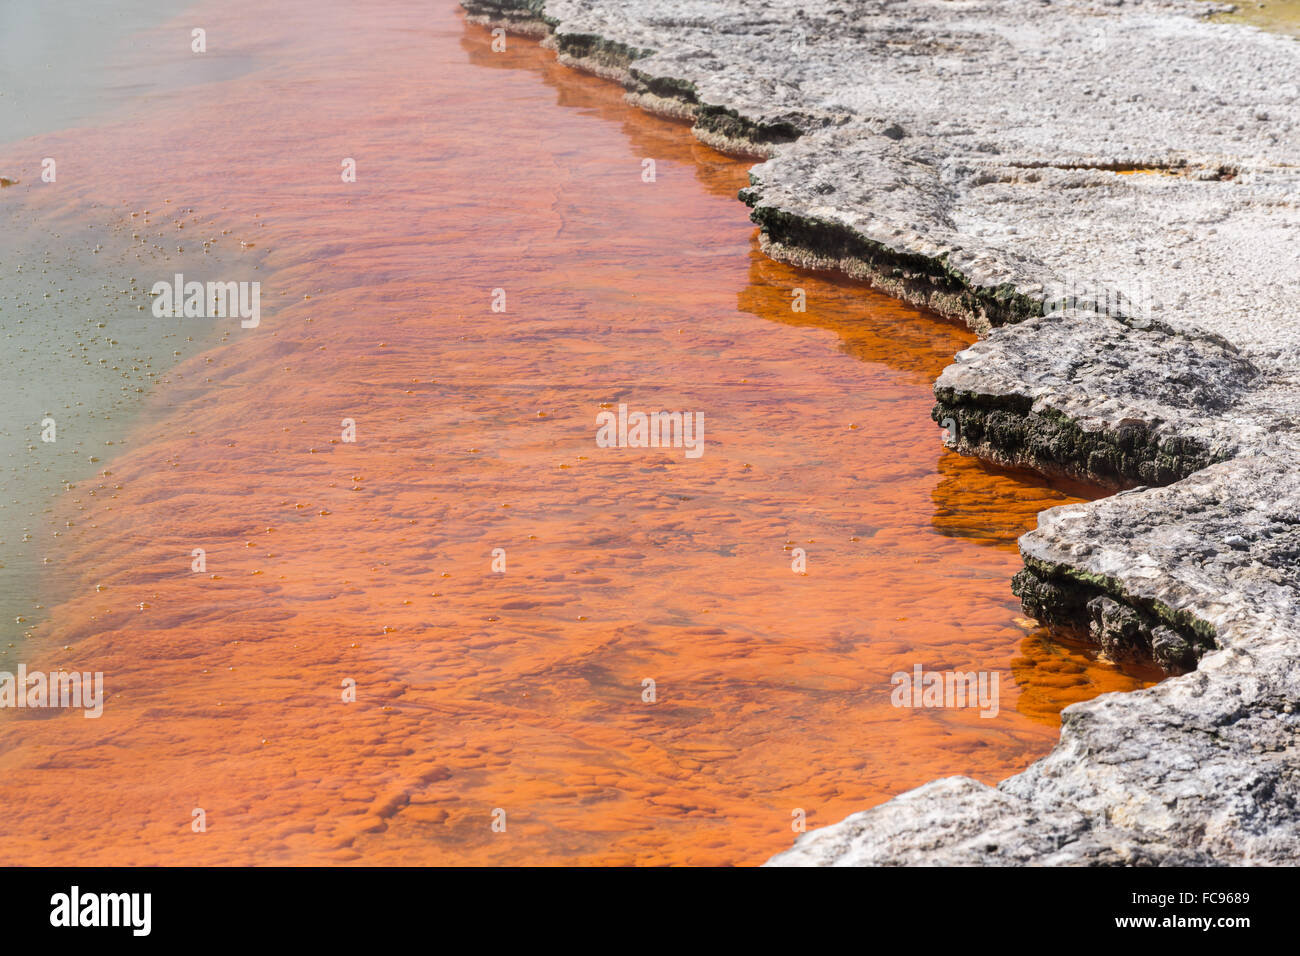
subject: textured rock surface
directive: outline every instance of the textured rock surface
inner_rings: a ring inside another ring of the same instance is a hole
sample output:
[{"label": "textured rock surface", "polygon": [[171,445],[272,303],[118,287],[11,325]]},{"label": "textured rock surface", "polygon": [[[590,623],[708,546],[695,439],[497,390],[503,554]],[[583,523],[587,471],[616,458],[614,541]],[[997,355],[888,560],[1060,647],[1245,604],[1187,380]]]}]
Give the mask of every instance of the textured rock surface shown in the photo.
[{"label": "textured rock surface", "polygon": [[1300,486],[1292,424],[1300,410],[1300,325],[1292,315],[1300,283],[1300,42],[1203,19],[1212,6],[1182,0],[802,2],[798,0],[464,0],[470,14],[550,37],[562,61],[623,83],[633,104],[690,120],[703,142],[764,159],[744,192],[767,254],[802,265],[839,270],[970,325],[984,336],[938,379],[935,414],[961,452],[1129,490],[1101,501],[1051,510],[1020,543],[1027,564],[1014,586],[1032,614],[1085,632],[1113,653],[1147,654],[1180,676],[1141,693],[1105,696],[1065,711],[1061,743],[1050,756],[993,789],[969,780],[939,781],[801,838],[773,864],[1300,862],[1297,809],[1300,678]]},{"label": "textured rock surface", "polygon": [[1105,315],[1073,309],[999,328],[957,357],[936,382],[936,421],[955,420],[955,448],[1008,466],[1024,466],[1117,487],[1145,484],[1168,484],[1265,438],[1278,423],[1276,413],[1251,406],[1260,374],[1249,358],[1215,337],[1152,325],[1139,327]]}]

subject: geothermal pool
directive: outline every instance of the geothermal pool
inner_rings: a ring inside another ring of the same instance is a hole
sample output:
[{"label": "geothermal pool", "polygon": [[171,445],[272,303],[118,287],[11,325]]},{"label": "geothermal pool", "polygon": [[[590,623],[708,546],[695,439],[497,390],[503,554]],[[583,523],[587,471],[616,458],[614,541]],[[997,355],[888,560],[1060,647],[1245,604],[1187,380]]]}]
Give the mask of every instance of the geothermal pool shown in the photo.
[{"label": "geothermal pool", "polygon": [[[737,194],[749,165],[699,145],[684,126],[629,109],[615,85],[565,70],[531,40],[510,36],[502,52],[448,0],[339,9],[326,16],[302,0],[267,6],[238,0],[120,24],[90,79],[58,88],[60,128],[20,123],[0,135],[1,215],[0,329],[6,337],[0,548],[6,614],[0,668],[104,674],[103,716],[47,707],[0,710],[3,863],[643,863],[756,864],[790,845],[799,820],[818,827],[939,776],[961,773],[994,783],[1051,749],[1065,704],[1151,682],[1050,637],[1022,615],[1008,583],[1019,564],[1014,541],[1040,512],[1080,492],[989,469],[945,451],[929,415],[932,381],[972,335],[858,286],[765,260]],[[155,313],[153,287],[185,280],[260,283],[260,322]],[[893,674],[923,671],[997,674],[997,707],[895,707]],[[699,446],[597,442],[599,415],[620,410],[700,415]],[[206,52],[191,51],[192,28],[205,29]],[[42,181],[42,159],[57,159],[56,181]]]}]

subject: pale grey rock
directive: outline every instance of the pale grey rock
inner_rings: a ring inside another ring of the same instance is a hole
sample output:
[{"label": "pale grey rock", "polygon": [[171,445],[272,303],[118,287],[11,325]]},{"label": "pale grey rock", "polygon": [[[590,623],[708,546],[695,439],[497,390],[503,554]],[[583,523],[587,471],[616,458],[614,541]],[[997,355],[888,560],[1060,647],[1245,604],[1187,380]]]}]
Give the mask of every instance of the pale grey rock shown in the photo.
[{"label": "pale grey rock", "polygon": [[929,783],[871,810],[855,814],[836,825],[802,834],[791,849],[769,859],[767,866],[905,866],[920,863],[945,866],[1001,865],[1209,865],[1213,860],[1206,854],[1092,827],[1086,814],[1066,808],[1041,809],[1016,796],[963,777],[952,777]]}]

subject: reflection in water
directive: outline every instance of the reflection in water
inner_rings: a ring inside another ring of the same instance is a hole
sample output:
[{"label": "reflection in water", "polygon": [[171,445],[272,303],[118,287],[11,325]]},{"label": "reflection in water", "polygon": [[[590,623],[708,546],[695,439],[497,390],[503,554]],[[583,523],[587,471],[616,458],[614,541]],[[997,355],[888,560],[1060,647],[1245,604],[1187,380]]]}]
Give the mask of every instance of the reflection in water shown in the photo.
[{"label": "reflection in water", "polygon": [[940,457],[937,468],[939,479],[932,490],[933,526],[937,533],[995,546],[1008,551],[1015,550],[1017,538],[1034,524],[1037,513],[1070,500],[1094,499],[1098,494],[1088,487],[1066,479],[1047,480],[987,465],[977,460],[949,452]]},{"label": "reflection in water", "polygon": [[[1056,738],[1053,710],[1107,670],[1088,664],[1067,685],[1028,649],[1042,640],[1006,588],[1018,562],[1012,538],[1065,493],[946,454],[928,417],[931,380],[970,335],[861,289],[762,260],[736,193],[747,168],[694,142],[680,126],[625,108],[615,86],[559,68],[549,53],[520,39],[493,55],[489,34],[415,0],[318,16],[314,2],[291,0],[271,7],[236,1],[202,9],[210,32],[275,53],[252,75],[190,87],[125,121],[25,143],[3,165],[56,148],[75,151],[82,173],[57,190],[7,190],[29,217],[71,209],[118,251],[153,242],[139,284],[162,278],[178,234],[258,251],[248,265],[263,283],[262,323],[184,356],[147,394],[127,444],[63,494],[40,531],[49,577],[67,597],[12,640],[10,662],[104,672],[109,696],[102,719],[6,713],[0,779],[6,859],[17,862],[756,863],[790,844],[793,809],[821,826],[935,777],[960,773],[995,782],[1047,752]],[[706,453],[695,461],[672,449],[597,449],[595,413],[621,401],[640,409],[703,411]],[[995,719],[964,709],[894,709],[889,676],[916,666],[1008,673]],[[357,159],[357,183],[339,181],[340,158]],[[789,311],[795,285],[807,292],[808,313]],[[657,182],[640,181],[645,156],[657,160]],[[206,811],[207,832],[190,829],[194,808]]]},{"label": "reflection in water", "polygon": [[[928,389],[956,352],[971,344],[975,337],[965,330],[947,322],[917,321],[918,310],[873,290],[869,285],[833,275],[796,269],[762,256],[755,236],[749,252],[750,281],[738,296],[738,309],[794,326],[822,328],[836,333],[840,350],[862,362],[879,364],[906,374],[908,380]],[[794,305],[796,289],[803,289],[805,311],[796,311]]]},{"label": "reflection in water", "polygon": [[[864,284],[812,275],[762,257],[755,245],[751,252],[751,283],[739,294],[740,309],[787,324],[828,329],[837,335],[839,348],[859,361],[880,364],[907,373],[922,387],[934,381],[951,355],[972,341],[965,332],[944,324],[917,322],[915,310],[875,292]],[[936,481],[931,489],[933,532],[1015,554],[1018,537],[1033,526],[1038,512],[1068,502],[1096,497],[1094,489],[1063,479],[1046,480],[994,467],[947,451],[938,456]],[[1032,621],[1016,619],[1028,632],[1020,645],[1021,656],[1012,662],[1012,676],[1022,692],[1016,707],[1028,719],[1056,727],[1062,708],[1105,692],[1133,690],[1152,685],[1164,676],[1156,668],[1125,662],[1121,666],[1101,658],[1096,647],[1052,635]],[[816,289],[806,313],[792,311],[793,292],[796,288]]]},{"label": "reflection in water", "polygon": [[1154,685],[1165,676],[1156,666],[1126,661],[1122,668],[1105,659],[1099,649],[1038,629],[1021,644],[1021,656],[1011,662],[1012,675],[1022,690],[1018,705],[1019,712],[1029,719],[1055,726],[1059,723],[1061,710],[1070,704],[1091,699],[1103,693],[1134,690]]}]

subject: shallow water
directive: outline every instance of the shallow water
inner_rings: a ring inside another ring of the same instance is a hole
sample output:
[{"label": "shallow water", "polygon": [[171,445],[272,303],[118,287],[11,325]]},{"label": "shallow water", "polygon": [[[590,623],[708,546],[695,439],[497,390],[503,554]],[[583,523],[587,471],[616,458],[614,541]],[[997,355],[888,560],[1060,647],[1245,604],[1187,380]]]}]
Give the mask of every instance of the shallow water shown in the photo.
[{"label": "shallow water", "polygon": [[[1051,639],[1021,614],[1007,583],[1019,564],[1014,543],[1042,508],[1078,499],[1025,477],[992,472],[944,450],[929,415],[932,381],[972,335],[851,284],[765,260],[736,194],[748,167],[697,144],[683,127],[628,109],[613,85],[566,71],[534,43],[513,37],[501,54],[447,2],[343,10],[327,20],[297,0],[268,8],[240,2],[200,8],[155,29],[188,43],[188,23],[201,22],[253,70],[223,79],[185,78],[172,96],[144,98],[129,115],[0,147],[0,169],[21,168],[21,184],[0,196],[11,219],[30,225],[68,216],[96,235],[70,248],[72,276],[102,254],[132,268],[141,289],[184,269],[188,277],[262,281],[262,321],[152,318],[143,295],[86,288],[82,307],[103,310],[106,340],[142,333],[141,356],[168,366],[140,386],[117,363],[128,403],[87,388],[87,424],[66,429],[69,444],[111,425],[124,431],[85,478],[67,482],[31,532],[37,582],[0,665],[104,671],[109,698],[97,721],[72,712],[5,712],[0,777],[5,862],[757,863],[790,844],[793,811],[821,826],[937,776],[961,773],[992,783],[1049,751],[1065,703],[1150,682]],[[703,412],[705,451],[596,447],[596,413],[617,407]],[[1000,710],[893,708],[890,675],[914,667],[999,672]],[[3,498],[37,507],[19,483],[65,446],[30,441],[12,453]],[[56,293],[2,311],[7,334],[73,307]],[[77,173],[43,185],[32,162],[60,150]],[[357,159],[357,183],[340,182],[341,158]],[[506,311],[492,312],[492,289],[505,289]],[[204,572],[191,571],[192,549],[205,549]]]},{"label": "shallow water", "polygon": [[1300,37],[1300,0],[1267,0],[1267,2],[1245,2],[1236,4],[1236,11],[1218,16],[1221,20],[1245,23],[1271,31]]},{"label": "shallow water", "polygon": [[[185,85],[227,79],[250,70],[257,60],[252,46],[235,53],[216,44],[201,60],[192,59],[187,43],[176,43],[177,28],[187,34],[202,23],[184,12],[191,8],[198,14],[202,6],[167,0],[45,0],[39,3],[5,3],[2,9],[4,29],[0,31],[0,140],[11,141],[74,126],[103,115],[138,106],[142,96],[169,96]],[[165,23],[170,29],[155,29]]]}]

